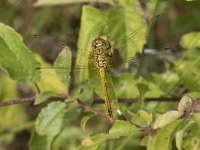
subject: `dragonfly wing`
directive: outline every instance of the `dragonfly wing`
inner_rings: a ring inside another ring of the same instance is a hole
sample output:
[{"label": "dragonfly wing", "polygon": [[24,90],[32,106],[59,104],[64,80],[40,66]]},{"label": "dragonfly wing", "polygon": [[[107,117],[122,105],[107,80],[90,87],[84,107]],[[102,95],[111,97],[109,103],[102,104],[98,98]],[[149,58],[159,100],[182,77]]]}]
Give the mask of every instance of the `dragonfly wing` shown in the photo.
[{"label": "dragonfly wing", "polygon": [[159,59],[163,61],[170,62],[171,62],[176,58],[172,58],[171,55],[171,49],[167,48],[169,49],[162,49],[164,50],[156,49],[145,49],[143,50],[143,54],[137,54],[133,57],[125,58],[127,59],[122,59],[122,58],[118,52],[118,51],[112,54],[114,55],[110,58],[110,65],[109,65],[113,73],[118,73],[122,71],[127,71],[127,69],[128,68],[124,67],[126,65],[124,64],[129,64],[129,68],[128,69],[131,70],[137,67],[138,64],[139,66],[141,55],[147,56],[151,56],[155,59]]}]

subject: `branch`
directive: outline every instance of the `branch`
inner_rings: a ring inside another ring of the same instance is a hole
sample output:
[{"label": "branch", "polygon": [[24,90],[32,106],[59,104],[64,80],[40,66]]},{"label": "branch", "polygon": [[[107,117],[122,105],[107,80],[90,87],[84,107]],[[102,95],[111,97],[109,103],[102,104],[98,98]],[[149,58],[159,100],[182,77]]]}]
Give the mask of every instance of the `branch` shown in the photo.
[{"label": "branch", "polygon": [[[18,104],[30,103],[34,102],[37,97],[38,96],[32,96],[34,97],[22,98],[12,100],[2,101],[0,102],[0,106],[4,106]],[[158,98],[145,98],[145,101],[148,102],[154,101],[163,102],[176,102],[180,101],[181,98],[179,97],[162,97]],[[120,103],[124,103],[129,104],[136,103],[138,100],[138,98],[130,98],[128,99],[119,99],[118,102]],[[69,97],[66,96],[64,97],[55,97],[57,98],[53,97],[49,98],[47,101],[55,101],[55,99],[58,100],[63,100]],[[95,99],[92,104],[103,104],[104,102],[104,100],[100,99]]]},{"label": "branch", "polygon": [[[144,101],[147,102],[157,101],[158,102],[179,102],[181,98],[182,97],[160,97],[158,98],[145,98]],[[119,103],[123,103],[130,104],[138,102],[138,98],[126,98],[128,99],[124,98],[126,99],[119,99],[118,101]],[[95,99],[92,104],[103,104],[104,102],[104,100],[100,99]]]},{"label": "branch", "polygon": [[0,106],[4,106],[18,104],[30,103],[35,101],[36,97],[37,96],[32,96],[34,97],[23,98],[11,100],[6,101],[2,101],[0,102]]}]

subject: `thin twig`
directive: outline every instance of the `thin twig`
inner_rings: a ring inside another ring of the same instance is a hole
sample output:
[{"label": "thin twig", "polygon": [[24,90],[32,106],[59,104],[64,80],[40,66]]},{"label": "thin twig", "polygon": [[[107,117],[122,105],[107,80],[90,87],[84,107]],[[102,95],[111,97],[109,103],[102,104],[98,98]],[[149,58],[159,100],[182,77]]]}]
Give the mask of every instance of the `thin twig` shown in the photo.
[{"label": "thin twig", "polygon": [[106,113],[98,111],[93,108],[89,105],[86,104],[81,101],[81,100],[78,99],[76,100],[77,104],[86,109],[92,112],[96,115],[106,117],[107,119],[107,117]]}]

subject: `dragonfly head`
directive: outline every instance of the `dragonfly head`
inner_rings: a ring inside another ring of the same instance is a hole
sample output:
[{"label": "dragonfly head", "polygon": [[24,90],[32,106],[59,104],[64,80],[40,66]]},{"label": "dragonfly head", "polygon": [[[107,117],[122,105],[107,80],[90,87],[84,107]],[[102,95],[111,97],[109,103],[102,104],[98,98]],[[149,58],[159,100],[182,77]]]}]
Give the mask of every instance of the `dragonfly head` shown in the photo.
[{"label": "dragonfly head", "polygon": [[103,35],[105,36],[101,36],[96,38],[92,41],[92,48],[97,49],[95,48],[102,49],[108,49],[109,46],[110,48],[110,44],[108,40],[107,36]]}]

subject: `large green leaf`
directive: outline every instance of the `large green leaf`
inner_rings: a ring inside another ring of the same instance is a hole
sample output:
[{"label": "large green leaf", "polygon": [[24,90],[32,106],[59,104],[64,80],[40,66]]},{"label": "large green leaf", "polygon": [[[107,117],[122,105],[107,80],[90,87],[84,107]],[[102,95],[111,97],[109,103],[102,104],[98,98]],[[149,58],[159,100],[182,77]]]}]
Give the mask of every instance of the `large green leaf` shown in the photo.
[{"label": "large green leaf", "polygon": [[36,68],[40,65],[38,63],[30,51],[24,44],[21,36],[17,33],[10,27],[1,23],[0,24],[0,66],[2,66],[9,74],[13,79],[21,81],[25,81],[29,80],[36,81],[38,80],[40,76],[39,71],[32,68]]},{"label": "large green leaf", "polygon": [[81,69],[77,69],[74,74],[75,74],[75,82],[76,84],[81,83],[86,80],[88,79],[88,70],[87,70],[89,55],[89,51],[91,51],[91,43],[96,37],[101,35],[103,32],[106,22],[104,21],[106,18],[107,17],[104,12],[89,6],[84,6],[82,9],[81,24],[80,33],[79,31],[78,47],[79,47],[78,51],[78,55],[76,61],[76,67],[84,66],[86,68]]}]

